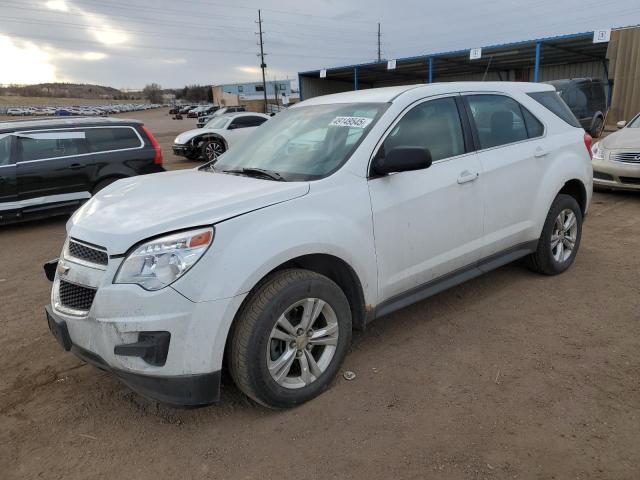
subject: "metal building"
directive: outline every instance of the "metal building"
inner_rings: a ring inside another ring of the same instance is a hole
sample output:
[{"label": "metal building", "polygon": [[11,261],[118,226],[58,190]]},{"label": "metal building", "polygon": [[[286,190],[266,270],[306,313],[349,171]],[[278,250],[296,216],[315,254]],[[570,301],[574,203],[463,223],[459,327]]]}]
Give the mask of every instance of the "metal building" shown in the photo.
[{"label": "metal building", "polygon": [[[301,100],[321,95],[346,91],[395,85],[452,81],[524,81],[539,82],[568,78],[590,77],[604,79],[608,86],[608,98],[611,109],[607,124],[630,115],[631,110],[640,111],[640,35],[640,28],[634,27],[608,31],[587,32],[484,47],[477,49],[435,53],[397,59],[391,62],[387,60],[298,73]],[[623,79],[627,87],[619,89],[615,79]],[[638,100],[629,104],[629,94]]]}]

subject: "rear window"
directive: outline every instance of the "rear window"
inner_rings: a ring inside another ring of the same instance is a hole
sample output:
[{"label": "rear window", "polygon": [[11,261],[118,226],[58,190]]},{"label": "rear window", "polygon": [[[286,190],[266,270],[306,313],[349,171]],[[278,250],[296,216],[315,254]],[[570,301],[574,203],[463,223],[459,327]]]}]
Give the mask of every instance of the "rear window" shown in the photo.
[{"label": "rear window", "polygon": [[582,128],[575,116],[566,104],[555,91],[547,91],[545,92],[534,92],[527,94],[532,98],[570,125],[577,128]]},{"label": "rear window", "polygon": [[118,128],[112,127],[106,127],[104,128],[90,128],[85,130],[87,144],[91,152],[102,152],[127,149],[142,147],[142,142],[132,127],[122,127]]}]

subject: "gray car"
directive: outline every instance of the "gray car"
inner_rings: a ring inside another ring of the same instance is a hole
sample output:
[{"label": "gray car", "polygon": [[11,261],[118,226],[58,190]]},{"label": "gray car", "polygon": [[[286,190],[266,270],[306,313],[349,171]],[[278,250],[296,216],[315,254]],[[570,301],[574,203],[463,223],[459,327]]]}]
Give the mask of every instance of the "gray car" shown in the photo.
[{"label": "gray car", "polygon": [[640,190],[640,113],[627,123],[623,121],[618,123],[618,131],[606,137],[593,145],[593,151],[594,186],[630,190]]}]

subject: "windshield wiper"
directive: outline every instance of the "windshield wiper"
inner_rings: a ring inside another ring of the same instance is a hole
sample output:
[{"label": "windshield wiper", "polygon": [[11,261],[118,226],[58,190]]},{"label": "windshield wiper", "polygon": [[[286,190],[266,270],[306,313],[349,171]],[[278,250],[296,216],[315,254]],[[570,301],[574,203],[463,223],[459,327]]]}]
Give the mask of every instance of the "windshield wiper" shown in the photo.
[{"label": "windshield wiper", "polygon": [[276,181],[285,181],[284,177],[283,177],[277,172],[269,170],[259,168],[249,167],[245,167],[240,169],[223,170],[224,173],[239,174],[243,174],[249,176],[264,176]]}]

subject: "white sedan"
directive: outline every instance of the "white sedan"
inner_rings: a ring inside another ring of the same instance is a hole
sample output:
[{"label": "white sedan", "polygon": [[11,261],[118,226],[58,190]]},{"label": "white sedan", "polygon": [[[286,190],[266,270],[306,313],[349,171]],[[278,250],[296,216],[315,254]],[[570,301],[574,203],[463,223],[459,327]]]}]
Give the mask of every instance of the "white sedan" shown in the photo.
[{"label": "white sedan", "polygon": [[204,127],[187,131],[177,136],[173,145],[174,154],[191,159],[201,158],[207,161],[215,160],[226,151],[256,129],[270,118],[267,114],[248,112],[238,112],[214,117]]}]

